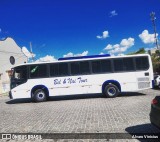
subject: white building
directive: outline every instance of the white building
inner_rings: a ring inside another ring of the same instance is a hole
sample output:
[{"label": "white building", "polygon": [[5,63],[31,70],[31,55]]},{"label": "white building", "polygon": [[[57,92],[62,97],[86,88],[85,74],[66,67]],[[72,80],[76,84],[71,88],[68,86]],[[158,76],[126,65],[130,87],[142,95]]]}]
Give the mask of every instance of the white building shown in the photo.
[{"label": "white building", "polygon": [[28,58],[27,57],[22,51],[22,50],[16,43],[12,38],[6,38],[6,39],[2,41],[1,39],[0,42],[0,94],[4,93],[9,91],[10,87],[9,87],[10,82],[11,68],[15,66],[16,65],[21,64],[25,62],[27,62]]}]

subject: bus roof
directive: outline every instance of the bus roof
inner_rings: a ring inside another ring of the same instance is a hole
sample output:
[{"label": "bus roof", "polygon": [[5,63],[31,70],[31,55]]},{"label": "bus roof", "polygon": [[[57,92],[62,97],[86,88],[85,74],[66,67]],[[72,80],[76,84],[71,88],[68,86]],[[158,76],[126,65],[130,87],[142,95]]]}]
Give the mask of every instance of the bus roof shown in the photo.
[{"label": "bus roof", "polygon": [[108,54],[104,54],[106,55],[95,55],[89,56],[75,57],[60,58],[59,59],[51,62],[36,62],[28,63],[20,64],[14,67],[16,67],[24,65],[28,65],[41,64],[56,63],[65,62],[80,61],[91,60],[102,59],[113,58],[117,58],[130,57],[145,56],[151,56],[148,54],[142,54],[130,55],[116,56],[111,56]]},{"label": "bus roof", "polygon": [[100,55],[96,55],[84,56],[70,57],[59,58],[58,60],[60,61],[64,60],[68,60],[81,59],[95,58],[102,57],[110,57],[110,54],[104,54]]}]

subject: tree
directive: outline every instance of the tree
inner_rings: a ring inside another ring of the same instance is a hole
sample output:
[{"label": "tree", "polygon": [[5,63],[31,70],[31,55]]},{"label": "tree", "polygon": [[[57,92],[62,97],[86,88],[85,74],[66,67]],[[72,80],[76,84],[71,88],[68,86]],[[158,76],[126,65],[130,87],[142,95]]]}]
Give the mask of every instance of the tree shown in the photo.
[{"label": "tree", "polygon": [[139,50],[134,53],[136,54],[145,54],[146,52],[144,48],[140,48]]},{"label": "tree", "polygon": [[153,70],[154,72],[158,72],[160,75],[160,51],[159,50],[155,50],[157,51],[153,54],[151,56],[153,66]]},{"label": "tree", "polygon": [[140,48],[138,51],[129,53],[127,55],[142,54],[145,54],[146,52],[144,48]]}]

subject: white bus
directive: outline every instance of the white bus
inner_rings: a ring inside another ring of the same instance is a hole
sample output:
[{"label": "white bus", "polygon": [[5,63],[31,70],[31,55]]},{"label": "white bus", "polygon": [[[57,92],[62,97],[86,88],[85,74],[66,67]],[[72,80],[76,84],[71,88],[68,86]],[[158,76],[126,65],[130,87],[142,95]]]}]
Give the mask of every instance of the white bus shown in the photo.
[{"label": "white bus", "polygon": [[16,66],[13,70],[13,74],[11,80],[11,89],[9,95],[11,99],[26,98],[32,98],[35,102],[39,102],[46,101],[50,96],[65,95],[80,94],[97,93],[101,93],[105,96],[110,98],[115,97],[121,92],[135,92],[140,90],[152,88],[153,86],[153,71],[151,59],[148,54],[133,55],[119,56],[111,56],[107,55],[85,56],[79,57],[61,58],[57,61],[53,62],[33,63],[27,63],[22,65]]}]

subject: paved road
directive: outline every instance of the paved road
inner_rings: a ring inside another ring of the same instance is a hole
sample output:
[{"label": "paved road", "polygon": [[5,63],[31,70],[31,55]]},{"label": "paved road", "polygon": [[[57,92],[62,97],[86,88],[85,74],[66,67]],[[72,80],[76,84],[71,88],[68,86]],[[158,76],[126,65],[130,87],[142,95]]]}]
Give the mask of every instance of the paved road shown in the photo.
[{"label": "paved road", "polygon": [[0,133],[14,133],[18,132],[23,133],[33,132],[38,133],[84,133],[134,133],[155,133],[160,132],[157,128],[151,125],[149,119],[150,105],[151,101],[156,95],[160,95],[160,90],[154,90],[150,89],[137,93],[127,93],[120,96],[116,98],[104,98],[99,94],[82,95],[66,96],[53,97],[50,101],[41,103],[33,103],[29,100],[10,100],[6,97],[0,97]]}]

